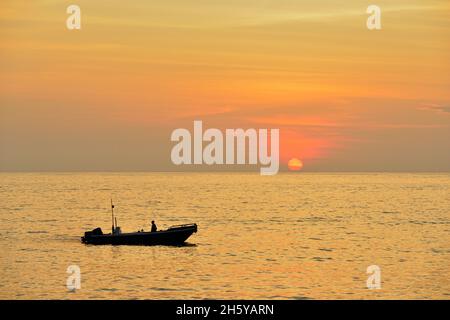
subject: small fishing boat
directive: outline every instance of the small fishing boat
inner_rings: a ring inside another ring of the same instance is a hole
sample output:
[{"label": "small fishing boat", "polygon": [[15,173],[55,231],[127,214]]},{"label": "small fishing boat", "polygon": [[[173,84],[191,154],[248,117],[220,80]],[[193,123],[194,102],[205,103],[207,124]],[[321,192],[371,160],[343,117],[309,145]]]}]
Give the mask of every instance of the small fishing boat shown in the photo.
[{"label": "small fishing boat", "polygon": [[122,233],[120,227],[117,226],[117,220],[115,219],[113,210],[114,206],[111,200],[112,220],[112,233],[104,234],[101,228],[97,228],[91,231],[87,231],[81,239],[82,242],[86,244],[101,245],[111,244],[112,245],[182,245],[192,234],[197,232],[197,223],[172,226],[166,230],[147,232],[142,231],[127,233]]},{"label": "small fishing boat", "polygon": [[103,234],[101,228],[97,228],[92,231],[85,232],[85,234],[81,239],[82,243],[89,244],[100,245],[104,244],[121,245],[179,245],[184,243],[193,233],[197,232],[197,224],[184,224],[186,225],[173,226],[165,230],[153,232],[142,232],[122,233],[114,232],[116,233]]}]

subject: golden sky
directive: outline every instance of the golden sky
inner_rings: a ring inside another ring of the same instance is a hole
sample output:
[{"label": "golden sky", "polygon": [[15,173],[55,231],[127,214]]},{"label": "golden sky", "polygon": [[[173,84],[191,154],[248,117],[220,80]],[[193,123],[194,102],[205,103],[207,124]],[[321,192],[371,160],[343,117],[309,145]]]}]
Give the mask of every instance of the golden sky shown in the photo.
[{"label": "golden sky", "polygon": [[[0,171],[56,170],[172,170],[170,132],[179,127],[192,128],[192,120],[203,120],[204,127],[231,128],[280,128],[281,158],[284,166],[291,157],[302,159],[308,171],[450,171],[450,3],[446,0],[379,1],[255,0],[177,0],[155,1],[142,0],[116,1],[3,0],[0,4]],[[372,4],[380,5],[382,12],[382,30],[368,31],[366,8]],[[66,7],[75,3],[81,7],[81,30],[68,30]]]}]

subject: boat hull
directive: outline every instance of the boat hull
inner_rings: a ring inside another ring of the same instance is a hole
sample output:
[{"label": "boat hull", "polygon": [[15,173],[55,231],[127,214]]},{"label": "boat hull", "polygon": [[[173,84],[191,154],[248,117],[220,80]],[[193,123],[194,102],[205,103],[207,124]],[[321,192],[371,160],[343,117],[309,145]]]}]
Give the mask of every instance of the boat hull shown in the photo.
[{"label": "boat hull", "polygon": [[94,235],[90,234],[85,234],[85,236],[81,238],[81,241],[86,244],[101,245],[175,245],[182,245],[193,233],[197,232],[197,225],[195,224],[176,227],[173,227],[167,230],[152,232],[137,232],[133,233],[111,234]]}]

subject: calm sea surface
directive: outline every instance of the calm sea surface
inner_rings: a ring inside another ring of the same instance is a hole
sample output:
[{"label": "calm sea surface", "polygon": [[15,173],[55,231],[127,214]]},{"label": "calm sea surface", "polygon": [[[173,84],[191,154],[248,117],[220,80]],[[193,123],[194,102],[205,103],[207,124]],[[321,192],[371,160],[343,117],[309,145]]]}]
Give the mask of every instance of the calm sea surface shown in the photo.
[{"label": "calm sea surface", "polygon": [[[0,299],[103,299],[183,299],[187,298],[308,299],[450,298],[450,174],[281,174],[271,177],[264,177],[257,174],[193,173],[4,174],[0,175]],[[110,196],[116,204],[116,216],[123,231],[149,230],[150,219],[155,219],[159,228],[182,223],[197,222],[200,231],[188,240],[191,245],[180,247],[89,246],[79,243],[84,231],[99,226],[110,233]],[[68,265],[78,265],[81,270],[81,289],[71,293],[66,287]],[[366,268],[377,264],[381,270],[381,290],[368,290]]]}]

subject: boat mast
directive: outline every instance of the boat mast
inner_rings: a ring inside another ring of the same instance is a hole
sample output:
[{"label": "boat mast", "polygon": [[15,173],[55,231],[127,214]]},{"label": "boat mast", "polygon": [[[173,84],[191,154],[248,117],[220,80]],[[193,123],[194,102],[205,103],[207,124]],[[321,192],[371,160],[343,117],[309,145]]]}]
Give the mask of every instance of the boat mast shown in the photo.
[{"label": "boat mast", "polygon": [[114,213],[113,211],[114,207],[113,202],[111,197],[111,205],[112,221],[112,234],[114,234],[114,228],[115,230],[114,225]]}]

